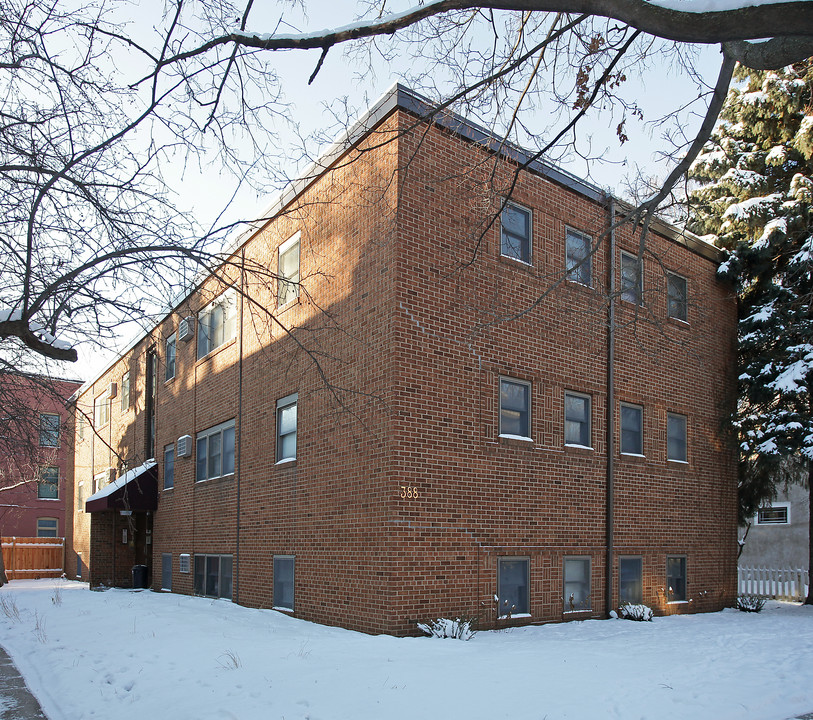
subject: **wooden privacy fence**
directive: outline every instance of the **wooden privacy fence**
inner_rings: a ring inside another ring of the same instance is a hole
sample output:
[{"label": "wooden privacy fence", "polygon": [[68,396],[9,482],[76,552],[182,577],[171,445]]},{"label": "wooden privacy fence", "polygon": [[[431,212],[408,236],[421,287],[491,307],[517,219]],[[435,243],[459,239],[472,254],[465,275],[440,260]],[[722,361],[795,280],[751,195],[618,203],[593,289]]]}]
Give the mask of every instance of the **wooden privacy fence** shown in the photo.
[{"label": "wooden privacy fence", "polygon": [[750,594],[777,599],[803,601],[807,596],[809,581],[809,571],[801,569],[791,569],[743,567],[738,567],[738,593],[743,594]]},{"label": "wooden privacy fence", "polygon": [[59,577],[64,573],[64,538],[1,537],[3,558],[8,579],[29,579]]}]

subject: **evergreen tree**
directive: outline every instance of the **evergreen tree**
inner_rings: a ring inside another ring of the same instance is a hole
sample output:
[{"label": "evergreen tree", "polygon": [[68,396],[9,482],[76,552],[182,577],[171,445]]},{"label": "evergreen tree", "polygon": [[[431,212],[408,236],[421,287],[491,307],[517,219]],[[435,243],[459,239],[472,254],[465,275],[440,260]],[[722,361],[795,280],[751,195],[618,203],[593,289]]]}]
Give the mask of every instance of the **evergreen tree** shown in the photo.
[{"label": "evergreen tree", "polygon": [[[794,477],[810,485],[813,474],[813,268],[813,93],[813,58],[774,72],[738,69],[739,86],[731,90],[711,141],[692,166],[690,175],[697,185],[690,194],[691,212],[690,229],[702,235],[713,235],[715,243],[729,252],[719,272],[734,281],[739,301],[738,352],[738,405],[735,420],[740,452],[740,520],[750,517],[762,503],[775,497],[777,484]],[[805,601],[813,605],[813,589]],[[810,551],[813,558],[813,526]]]}]

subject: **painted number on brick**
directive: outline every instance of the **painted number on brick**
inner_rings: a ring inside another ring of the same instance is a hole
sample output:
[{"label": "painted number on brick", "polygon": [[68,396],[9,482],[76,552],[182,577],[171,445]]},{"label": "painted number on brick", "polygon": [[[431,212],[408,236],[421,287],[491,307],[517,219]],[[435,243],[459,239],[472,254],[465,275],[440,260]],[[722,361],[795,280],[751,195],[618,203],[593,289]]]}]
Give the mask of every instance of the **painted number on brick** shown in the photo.
[{"label": "painted number on brick", "polygon": [[418,499],[419,495],[418,488],[411,486],[400,486],[400,497],[403,499]]}]

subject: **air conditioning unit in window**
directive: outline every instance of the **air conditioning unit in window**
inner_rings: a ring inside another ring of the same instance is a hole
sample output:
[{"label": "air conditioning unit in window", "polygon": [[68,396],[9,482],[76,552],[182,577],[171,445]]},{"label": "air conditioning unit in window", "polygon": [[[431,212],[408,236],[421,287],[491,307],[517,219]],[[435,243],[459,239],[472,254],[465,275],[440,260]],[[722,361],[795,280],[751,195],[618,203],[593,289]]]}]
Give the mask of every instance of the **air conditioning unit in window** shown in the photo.
[{"label": "air conditioning unit in window", "polygon": [[180,457],[187,457],[191,455],[192,445],[192,437],[189,435],[185,435],[178,438],[177,443],[177,455]]},{"label": "air conditioning unit in window", "polygon": [[182,341],[186,341],[190,340],[194,337],[195,321],[194,317],[189,316],[182,319],[179,324],[178,331],[178,338]]},{"label": "air conditioning unit in window", "polygon": [[111,382],[108,389],[108,397],[112,399],[116,397],[117,393],[117,386],[116,382]]}]

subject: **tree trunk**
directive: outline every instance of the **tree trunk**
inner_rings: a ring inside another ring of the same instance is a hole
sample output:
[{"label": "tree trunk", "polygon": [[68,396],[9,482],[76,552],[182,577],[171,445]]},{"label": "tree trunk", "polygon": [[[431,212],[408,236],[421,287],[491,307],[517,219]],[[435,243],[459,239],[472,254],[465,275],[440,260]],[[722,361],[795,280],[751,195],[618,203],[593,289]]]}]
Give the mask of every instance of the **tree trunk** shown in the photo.
[{"label": "tree trunk", "polygon": [[[8,579],[6,575],[4,562],[2,550],[2,547],[0,547],[0,587],[8,583]],[[2,533],[0,533],[0,537],[2,537]]]},{"label": "tree trunk", "polygon": [[813,564],[810,563],[813,561],[813,481],[813,461],[808,460],[808,498],[809,520],[808,575],[808,593],[804,604],[809,605],[813,605],[813,582],[811,582],[811,574],[813,571]]}]

